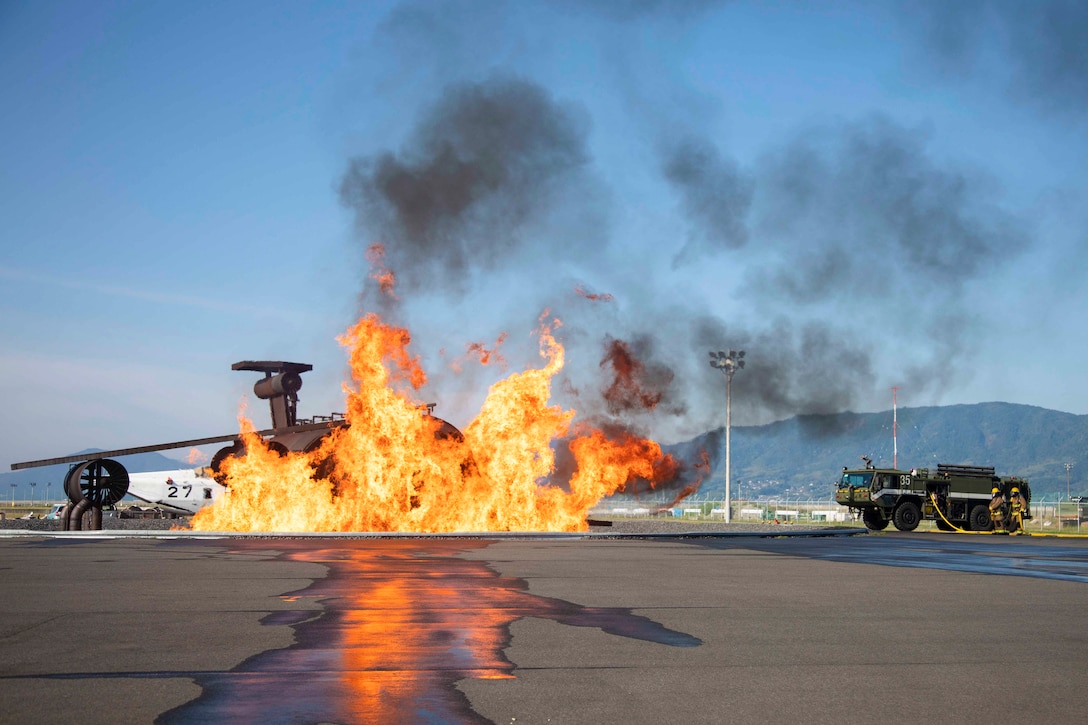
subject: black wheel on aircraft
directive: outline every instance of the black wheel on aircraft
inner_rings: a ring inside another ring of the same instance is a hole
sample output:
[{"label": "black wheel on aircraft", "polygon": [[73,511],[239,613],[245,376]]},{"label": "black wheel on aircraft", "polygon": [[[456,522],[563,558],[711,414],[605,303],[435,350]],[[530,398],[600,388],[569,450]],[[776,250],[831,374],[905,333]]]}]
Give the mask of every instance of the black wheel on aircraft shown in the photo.
[{"label": "black wheel on aircraft", "polygon": [[71,502],[76,503],[86,500],[90,506],[99,509],[116,504],[125,496],[129,488],[129,478],[127,470],[119,462],[109,459],[95,459],[81,464],[71,469],[65,479],[65,490]]},{"label": "black wheel on aircraft", "polygon": [[459,441],[464,441],[464,436],[461,431],[447,421],[439,418],[433,418],[441,423],[435,434],[436,439],[449,439]]},{"label": "black wheel on aircraft", "polygon": [[862,516],[863,522],[868,530],[881,531],[887,528],[889,521],[885,519],[881,516],[880,512],[875,509],[864,509]]},{"label": "black wheel on aircraft", "polygon": [[893,515],[893,523],[898,530],[906,532],[912,531],[916,529],[921,519],[921,513],[917,504],[912,501],[903,501],[896,509]]},{"label": "black wheel on aircraft", "polygon": [[289,449],[280,442],[272,440],[273,441],[266,441],[267,446],[270,451],[275,452],[278,456],[283,457],[289,453]]},{"label": "black wheel on aircraft", "polygon": [[221,467],[224,460],[230,457],[239,457],[244,455],[246,449],[244,443],[241,439],[236,439],[231,446],[222,448],[215,453],[209,465],[214,480],[222,485],[226,485],[225,476],[221,472]]},{"label": "black wheel on aircraft", "polygon": [[970,511],[968,519],[968,529],[976,531],[987,531],[992,529],[993,523],[990,515],[989,508],[985,505],[980,504],[973,507]]}]

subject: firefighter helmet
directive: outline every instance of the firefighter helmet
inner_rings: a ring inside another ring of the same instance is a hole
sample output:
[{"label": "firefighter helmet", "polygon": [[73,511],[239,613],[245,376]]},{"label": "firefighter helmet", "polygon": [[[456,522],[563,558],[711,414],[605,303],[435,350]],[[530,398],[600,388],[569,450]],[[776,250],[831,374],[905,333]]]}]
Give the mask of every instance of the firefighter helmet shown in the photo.
[{"label": "firefighter helmet", "polygon": [[1013,487],[1011,493],[1014,494],[1019,494],[1020,492],[1019,488],[1017,487]]},{"label": "firefighter helmet", "polygon": [[994,487],[991,492],[992,495],[996,495],[1000,493],[1000,489],[998,487]]}]

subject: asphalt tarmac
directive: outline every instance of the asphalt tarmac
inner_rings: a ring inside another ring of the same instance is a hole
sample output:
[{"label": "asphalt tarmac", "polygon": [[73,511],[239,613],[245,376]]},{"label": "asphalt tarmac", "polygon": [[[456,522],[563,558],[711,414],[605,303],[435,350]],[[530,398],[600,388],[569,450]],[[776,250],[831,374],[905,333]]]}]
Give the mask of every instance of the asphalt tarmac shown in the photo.
[{"label": "asphalt tarmac", "polygon": [[892,533],[831,538],[667,537],[174,538],[120,537],[84,532],[80,537],[0,537],[0,722],[9,723],[548,723],[828,723],[915,722],[951,719],[964,723],[1083,723],[1088,703],[1088,541],[1067,539]]}]

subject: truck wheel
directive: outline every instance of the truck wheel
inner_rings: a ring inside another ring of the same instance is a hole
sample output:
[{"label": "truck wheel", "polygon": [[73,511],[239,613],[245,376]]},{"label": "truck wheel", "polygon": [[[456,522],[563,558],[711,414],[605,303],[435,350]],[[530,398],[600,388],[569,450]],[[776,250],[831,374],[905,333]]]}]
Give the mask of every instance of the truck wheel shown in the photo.
[{"label": "truck wheel", "polygon": [[893,515],[893,523],[898,530],[906,532],[912,531],[916,529],[921,519],[921,513],[917,504],[911,501],[904,501],[896,509]]},{"label": "truck wheel", "polygon": [[938,517],[935,522],[937,528],[942,531],[953,531],[954,527],[946,522],[944,519]]},{"label": "truck wheel", "polygon": [[993,524],[988,507],[980,504],[973,507],[970,512],[968,520],[968,529],[976,531],[987,531],[991,529]]},{"label": "truck wheel", "polygon": [[888,520],[884,519],[876,509],[865,509],[862,514],[862,520],[868,530],[879,531],[884,530],[888,525]]}]

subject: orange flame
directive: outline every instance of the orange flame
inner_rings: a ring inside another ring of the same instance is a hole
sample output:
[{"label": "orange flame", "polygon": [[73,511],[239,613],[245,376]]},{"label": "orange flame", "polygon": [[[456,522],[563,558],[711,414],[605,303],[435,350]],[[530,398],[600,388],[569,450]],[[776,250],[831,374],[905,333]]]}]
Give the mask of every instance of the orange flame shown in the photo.
[{"label": "orange flame", "polygon": [[677,505],[684,499],[697,492],[704,478],[709,475],[710,470],[709,457],[707,451],[703,450],[699,452],[700,461],[693,467],[698,473],[698,478],[695,482],[684,487],[675,497],[671,502],[667,504],[664,508],[670,508]]},{"label": "orange flame", "polygon": [[198,449],[198,448],[194,447],[188,451],[187,457],[187,461],[190,465],[194,465],[204,463],[208,461],[209,456]]},{"label": "orange flame", "polygon": [[[192,517],[191,527],[200,530],[249,531],[399,531],[403,532],[510,531],[585,531],[587,512],[598,500],[641,480],[654,485],[675,475],[676,463],[655,442],[630,435],[608,435],[584,425],[571,429],[576,411],[549,404],[552,378],[564,367],[564,349],[552,332],[561,324],[544,313],[539,333],[543,367],[513,374],[493,385],[479,413],[460,437],[448,424],[421,412],[421,404],[410,396],[427,381],[418,358],[408,354],[409,332],[384,323],[374,314],[367,315],[338,339],[350,352],[352,386],[345,386],[347,426],[331,430],[314,452],[280,454],[265,444],[245,417],[240,418],[246,455],[224,461],[221,469],[230,493]],[[556,469],[552,444],[567,435],[576,466],[567,486],[554,485],[549,479]]]},{"label": "orange flame", "polygon": [[609,293],[592,293],[588,291],[581,285],[577,285],[575,288],[575,293],[584,298],[591,301],[602,302],[611,302],[615,299],[613,295]]},{"label": "orange flame", "polygon": [[384,262],[385,250],[384,245],[375,242],[367,248],[366,258],[372,269],[370,277],[378,282],[381,292],[392,298],[397,299],[394,289],[396,284],[396,274],[386,267]]},{"label": "orange flame", "polygon": [[506,366],[506,360],[499,351],[502,345],[508,337],[508,333],[502,332],[497,338],[494,346],[489,350],[484,343],[476,342],[465,344],[466,351],[464,355],[454,360],[450,364],[451,368],[457,372],[461,372],[464,360],[474,359],[482,365],[486,366],[494,364],[505,370]]},{"label": "orange flame", "polygon": [[646,370],[642,362],[636,358],[629,344],[621,340],[614,339],[610,342],[606,355],[599,365],[603,368],[607,365],[611,366],[614,376],[613,381],[604,392],[604,397],[608,404],[610,411],[615,412],[632,409],[653,409],[661,400],[664,394],[646,380]]}]

